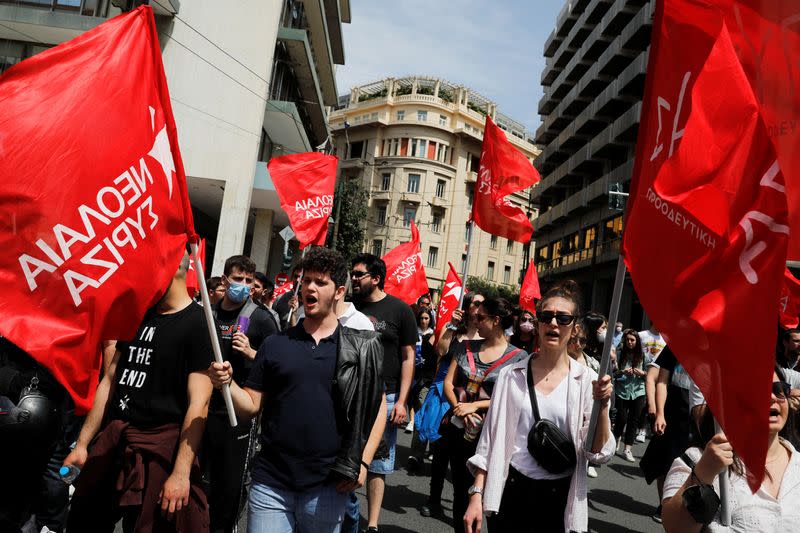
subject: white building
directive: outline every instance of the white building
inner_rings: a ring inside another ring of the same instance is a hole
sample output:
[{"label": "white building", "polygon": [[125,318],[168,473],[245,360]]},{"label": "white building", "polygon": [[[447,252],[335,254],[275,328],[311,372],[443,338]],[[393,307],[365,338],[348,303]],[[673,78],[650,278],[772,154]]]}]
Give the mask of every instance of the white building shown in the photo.
[{"label": "white building", "polygon": [[[288,224],[266,169],[266,161],[279,154],[309,151],[328,140],[327,107],[337,104],[335,66],[345,63],[341,23],[350,21],[350,0],[238,0],[232,3],[215,0],[152,0],[160,41],[197,230],[207,241],[208,274],[221,274],[224,259],[239,252],[251,255],[260,270],[274,274],[280,269],[284,243],[276,233]],[[0,0],[0,72],[21,60],[74,37],[143,2],[139,0]]]}]

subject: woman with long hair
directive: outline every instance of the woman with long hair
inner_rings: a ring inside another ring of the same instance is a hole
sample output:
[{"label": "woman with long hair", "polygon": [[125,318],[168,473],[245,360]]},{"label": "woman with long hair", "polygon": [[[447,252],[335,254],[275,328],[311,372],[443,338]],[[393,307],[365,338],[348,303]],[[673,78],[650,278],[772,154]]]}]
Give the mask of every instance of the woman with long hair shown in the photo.
[{"label": "woman with long hair", "polygon": [[[662,517],[665,530],[669,533],[688,533],[704,531],[727,531],[733,533],[744,533],[770,531],[796,531],[800,520],[800,456],[789,441],[781,436],[790,418],[796,414],[789,404],[790,388],[777,369],[773,375],[772,392],[769,410],[769,441],[766,459],[764,480],[756,493],[752,493],[748,485],[745,467],[722,432],[714,434],[712,413],[707,408],[699,427],[697,442],[673,463],[664,484]],[[731,515],[730,528],[723,528],[720,523],[719,506],[719,474],[726,469],[729,473],[729,500]]]},{"label": "woman with long hair", "polygon": [[621,344],[617,352],[617,368],[614,373],[615,378],[616,414],[614,425],[614,435],[617,440],[622,438],[624,432],[624,447],[623,456],[626,461],[635,462],[632,450],[638,428],[638,423],[645,406],[645,378],[646,374],[644,356],[640,339],[638,333],[632,329],[628,329],[623,332]]},{"label": "woman with long hair", "polygon": [[412,472],[417,470],[422,466],[427,446],[426,442],[420,440],[414,425],[414,418],[419,411],[427,395],[436,373],[437,359],[434,344],[434,332],[431,326],[432,322],[432,312],[422,306],[416,314],[418,330],[418,340],[416,346],[415,369],[414,383],[410,394],[411,414],[411,419],[406,427],[406,432],[413,432],[410,454],[407,463],[407,469]]},{"label": "woman with long hair", "polygon": [[530,354],[538,350],[537,346],[536,331],[535,325],[536,321],[535,314],[528,310],[521,310],[514,323],[513,335],[508,339],[511,344],[524,350]]},{"label": "woman with long hair", "polygon": [[503,298],[488,298],[479,306],[475,316],[478,333],[484,340],[464,344],[464,351],[454,354],[444,384],[445,395],[452,408],[452,416],[446,432],[447,444],[453,481],[454,498],[453,502],[454,532],[463,533],[463,517],[467,507],[471,476],[466,465],[468,459],[474,454],[486,411],[490,407],[494,384],[501,369],[527,357],[528,353],[506,342],[505,330],[512,325],[512,306]]},{"label": "woman with long hair", "polygon": [[[599,463],[609,462],[614,452],[614,439],[610,427],[608,406],[612,393],[611,376],[597,380],[597,374],[568,357],[567,344],[574,334],[575,324],[580,315],[580,300],[576,283],[566,282],[552,288],[545,293],[537,308],[539,345],[539,353],[503,369],[498,377],[492,401],[475,455],[467,462],[475,477],[464,522],[467,533],[480,531],[483,514],[488,512],[491,533],[521,532],[588,531],[587,464],[589,460]],[[592,408],[596,401],[601,405],[596,431],[588,452],[584,451]]]}]

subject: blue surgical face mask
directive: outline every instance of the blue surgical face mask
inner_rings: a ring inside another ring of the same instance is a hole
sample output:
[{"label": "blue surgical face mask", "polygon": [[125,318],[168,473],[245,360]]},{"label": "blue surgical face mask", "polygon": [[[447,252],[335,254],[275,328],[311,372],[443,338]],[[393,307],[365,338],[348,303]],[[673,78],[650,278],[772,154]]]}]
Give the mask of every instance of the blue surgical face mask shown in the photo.
[{"label": "blue surgical face mask", "polygon": [[226,291],[227,296],[232,302],[237,303],[241,303],[245,302],[248,298],[250,294],[251,290],[249,286],[245,284],[230,282],[230,283]]}]

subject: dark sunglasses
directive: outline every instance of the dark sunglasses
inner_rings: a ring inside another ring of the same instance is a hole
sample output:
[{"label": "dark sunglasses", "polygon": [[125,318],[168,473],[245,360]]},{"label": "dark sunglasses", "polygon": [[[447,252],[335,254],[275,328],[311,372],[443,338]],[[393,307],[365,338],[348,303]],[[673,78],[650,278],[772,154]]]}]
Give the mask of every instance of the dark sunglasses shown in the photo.
[{"label": "dark sunglasses", "polygon": [[370,272],[362,271],[355,271],[355,270],[350,272],[350,278],[358,280],[370,274],[368,273]]},{"label": "dark sunglasses", "polygon": [[772,383],[772,394],[776,396],[779,400],[784,401],[790,396],[791,391],[791,387],[788,383],[777,381]]},{"label": "dark sunglasses", "polygon": [[483,302],[483,300],[474,300],[470,302],[470,306],[476,306],[474,307],[480,306]]},{"label": "dark sunglasses", "polygon": [[575,320],[575,316],[569,314],[563,313],[558,313],[551,311],[543,311],[538,314],[538,319],[540,323],[545,324],[550,324],[554,317],[558,325],[565,326],[571,324]]},{"label": "dark sunglasses", "polygon": [[480,314],[476,314],[475,316],[478,321],[482,321],[488,318],[493,318],[497,315],[490,315]]}]

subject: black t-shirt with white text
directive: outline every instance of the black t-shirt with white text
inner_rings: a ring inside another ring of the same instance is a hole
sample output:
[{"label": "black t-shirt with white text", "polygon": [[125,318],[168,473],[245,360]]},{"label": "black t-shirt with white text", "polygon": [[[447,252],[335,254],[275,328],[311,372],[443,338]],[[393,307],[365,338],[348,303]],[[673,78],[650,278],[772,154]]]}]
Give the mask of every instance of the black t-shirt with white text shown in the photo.
[{"label": "black t-shirt with white text", "polygon": [[355,308],[365,314],[372,322],[376,331],[380,333],[380,339],[383,349],[383,375],[387,394],[398,392],[402,359],[400,349],[403,346],[415,347],[418,339],[418,332],[415,317],[409,305],[392,295],[387,294],[384,298],[376,302],[369,302],[354,300]]},{"label": "black t-shirt with white text", "polygon": [[172,314],[160,314],[151,309],[146,315],[133,340],[117,343],[117,350],[121,353],[116,368],[114,389],[109,405],[109,418],[127,421],[138,427],[149,427],[170,423],[182,423],[188,406],[187,384],[190,373],[207,370],[213,359],[211,344],[202,307],[192,301],[186,308]]}]

